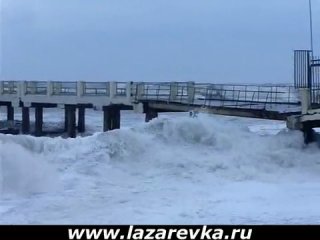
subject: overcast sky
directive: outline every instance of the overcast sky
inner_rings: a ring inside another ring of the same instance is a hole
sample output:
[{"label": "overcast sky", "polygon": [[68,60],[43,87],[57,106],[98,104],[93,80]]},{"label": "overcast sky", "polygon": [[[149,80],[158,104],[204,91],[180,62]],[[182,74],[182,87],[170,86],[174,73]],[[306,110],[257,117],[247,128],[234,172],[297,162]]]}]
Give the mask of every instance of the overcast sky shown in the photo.
[{"label": "overcast sky", "polygon": [[[142,0],[1,0],[1,20],[0,24],[1,38],[1,78],[9,80],[55,80],[72,81],[76,80],[99,81],[185,81],[239,83],[269,83],[292,82],[293,72],[293,49],[306,49],[310,47],[309,32],[308,0]],[[313,0],[315,48],[320,55],[320,0]]]}]

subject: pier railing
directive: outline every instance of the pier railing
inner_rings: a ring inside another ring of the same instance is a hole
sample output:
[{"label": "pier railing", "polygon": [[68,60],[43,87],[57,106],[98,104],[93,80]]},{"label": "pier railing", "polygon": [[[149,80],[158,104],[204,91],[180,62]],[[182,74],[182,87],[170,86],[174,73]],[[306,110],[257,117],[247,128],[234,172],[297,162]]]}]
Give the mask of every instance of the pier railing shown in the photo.
[{"label": "pier railing", "polygon": [[110,83],[108,82],[84,82],[83,87],[83,94],[87,96],[109,96],[110,94]]},{"label": "pier railing", "polygon": [[1,94],[6,94],[10,95],[13,94],[17,94],[18,88],[18,82],[14,81],[4,81],[0,83]]},{"label": "pier railing", "polygon": [[[39,102],[43,101],[50,102],[50,97],[54,97],[55,101],[62,98],[59,103],[70,100],[74,104],[79,100],[80,103],[89,102],[99,98],[102,104],[108,101],[112,103],[134,104],[139,102],[154,101],[169,103],[174,103],[208,107],[256,108],[263,109],[267,109],[275,105],[298,106],[300,101],[298,95],[298,91],[295,87],[288,85],[251,85],[229,84],[206,84],[190,82],[86,82],[82,81],[74,82],[50,81],[0,81],[0,94],[1,102],[9,96],[16,99],[28,98],[27,101],[32,102],[35,98]],[[118,101],[111,101],[115,99]]]},{"label": "pier railing", "polygon": [[308,88],[310,92],[312,106],[318,108],[320,104],[320,57],[314,55],[312,51],[308,50],[296,50],[294,53],[294,85],[297,89],[300,88]]},{"label": "pier railing", "polygon": [[74,82],[50,81],[0,81],[0,95],[42,95],[69,96],[111,96],[112,94],[115,96],[127,96],[131,88],[131,83],[123,82],[86,82],[82,81]]},{"label": "pier railing", "polygon": [[167,82],[165,83],[144,83],[138,84],[135,90],[136,92],[135,96],[137,101],[155,101],[170,102],[208,107],[223,107],[246,108],[257,108],[266,109],[275,105],[299,105],[298,91],[293,86],[285,85],[242,85],[220,84],[196,84],[192,82],[178,83]]}]

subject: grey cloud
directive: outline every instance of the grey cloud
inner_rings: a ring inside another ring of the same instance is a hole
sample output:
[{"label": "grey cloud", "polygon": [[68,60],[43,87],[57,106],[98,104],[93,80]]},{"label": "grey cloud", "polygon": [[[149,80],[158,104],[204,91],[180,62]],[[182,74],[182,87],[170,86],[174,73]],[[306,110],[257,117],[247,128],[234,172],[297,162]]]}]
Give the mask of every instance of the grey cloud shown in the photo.
[{"label": "grey cloud", "polygon": [[[8,79],[83,80],[165,81],[172,80],[186,81],[191,80],[209,82],[292,82],[292,52],[294,48],[309,48],[308,15],[308,5],[306,0],[272,0],[268,1],[246,0],[204,0],[200,1],[192,0],[85,0],[52,1],[46,0],[2,0],[5,11],[2,17],[2,78]],[[319,13],[320,0],[314,0],[315,27],[320,25]],[[319,31],[315,31],[315,39],[319,39]]]}]

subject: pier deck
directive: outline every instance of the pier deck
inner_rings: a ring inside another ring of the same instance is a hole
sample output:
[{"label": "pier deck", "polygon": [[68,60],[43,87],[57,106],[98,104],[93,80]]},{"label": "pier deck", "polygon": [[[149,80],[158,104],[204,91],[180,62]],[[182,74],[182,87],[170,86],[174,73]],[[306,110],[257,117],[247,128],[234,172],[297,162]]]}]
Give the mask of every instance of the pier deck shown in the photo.
[{"label": "pier deck", "polygon": [[297,89],[288,85],[241,85],[219,84],[202,84],[191,82],[159,82],[155,83],[147,82],[86,82],[82,81],[74,82],[40,81],[0,81],[0,105],[7,107],[7,115],[8,129],[14,129],[14,111],[21,108],[22,114],[22,122],[20,132],[26,134],[30,133],[30,123],[29,108],[35,108],[35,136],[42,136],[43,114],[43,108],[49,108],[56,107],[65,109],[65,130],[71,138],[76,136],[76,131],[85,132],[85,108],[94,108],[103,111],[104,125],[104,131],[120,128],[120,110],[132,110],[146,114],[146,122],[157,116],[159,112],[201,111],[216,114],[245,117],[249,117],[278,120],[285,120],[289,116],[302,113]]}]

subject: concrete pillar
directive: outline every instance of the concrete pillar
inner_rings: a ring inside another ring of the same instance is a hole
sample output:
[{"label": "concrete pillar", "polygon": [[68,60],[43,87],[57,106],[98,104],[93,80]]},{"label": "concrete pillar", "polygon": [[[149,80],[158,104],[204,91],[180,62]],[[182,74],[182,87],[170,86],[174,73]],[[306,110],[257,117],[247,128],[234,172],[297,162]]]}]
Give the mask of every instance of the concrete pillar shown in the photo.
[{"label": "concrete pillar", "polygon": [[54,87],[53,84],[53,82],[49,81],[47,84],[47,95],[48,97],[52,96]]},{"label": "concrete pillar", "polygon": [[13,121],[14,119],[14,108],[10,105],[8,106],[7,107],[7,120],[9,121]]},{"label": "concrete pillar", "polygon": [[77,137],[76,136],[76,106],[74,105],[67,105],[65,106],[67,118],[67,131],[68,137],[73,138]]},{"label": "concrete pillar", "polygon": [[115,97],[116,97],[117,93],[117,83],[115,82],[109,82],[109,96],[111,99]]},{"label": "concrete pillar", "polygon": [[135,95],[136,99],[136,100],[140,100],[143,99],[144,95],[145,85],[144,83],[138,83],[136,87],[137,88],[136,90],[136,94],[135,92],[136,96]]},{"label": "concrete pillar", "polygon": [[4,85],[3,81],[0,81],[0,95],[4,94],[3,93]]},{"label": "concrete pillar", "polygon": [[64,132],[67,132],[68,126],[68,119],[67,108],[65,105],[64,110]]},{"label": "concrete pillar", "polygon": [[303,88],[301,89],[300,90],[301,105],[302,109],[302,114],[307,114],[308,110],[310,109],[311,103],[310,89],[306,88]]},{"label": "concrete pillar", "polygon": [[30,131],[30,120],[29,107],[22,107],[22,133],[24,134],[28,134]]},{"label": "concrete pillar", "polygon": [[17,92],[20,97],[21,95],[21,97],[26,95],[26,81],[22,81],[18,83],[17,86]]},{"label": "concrete pillar", "polygon": [[307,123],[304,123],[302,130],[303,132],[304,138],[304,142],[305,144],[309,144],[316,141],[316,134],[312,127]]},{"label": "concrete pillar", "polygon": [[28,94],[27,91],[28,82],[26,81],[24,81],[19,84],[21,87],[20,95],[21,94],[23,96],[27,94]]},{"label": "concrete pillar", "polygon": [[105,132],[110,130],[111,126],[110,117],[111,119],[110,112],[110,111],[108,107],[104,106],[103,109],[103,131]]},{"label": "concrete pillar", "polygon": [[41,106],[36,106],[35,109],[35,136],[40,136],[42,135],[43,119],[43,107]]},{"label": "concrete pillar", "polygon": [[85,132],[85,107],[79,107],[78,110],[78,132],[82,133]]},{"label": "concrete pillar", "polygon": [[10,105],[8,105],[7,108],[7,123],[8,129],[13,129],[14,127],[14,108]]},{"label": "concrete pillar", "polygon": [[115,108],[114,110],[113,108],[114,119],[112,128],[115,129],[120,129],[120,125],[121,125],[120,123],[121,119],[121,115],[120,108]]},{"label": "concrete pillar", "polygon": [[188,102],[190,104],[192,104],[194,102],[195,94],[195,83],[193,82],[188,82],[187,85]]},{"label": "concrete pillar", "polygon": [[52,94],[55,95],[59,95],[61,93],[62,87],[62,83],[60,82],[52,82]]},{"label": "concrete pillar", "polygon": [[120,127],[120,123],[121,117],[120,108],[113,106],[104,106],[103,109],[104,116],[103,123],[103,131],[107,131],[117,129],[121,128]]},{"label": "concrete pillar", "polygon": [[85,87],[85,83],[82,81],[78,81],[77,84],[77,95],[78,97],[82,97],[84,93]]},{"label": "concrete pillar", "polygon": [[146,122],[148,122],[152,120],[153,119],[158,117],[158,113],[155,109],[149,108],[146,110],[145,121]]},{"label": "concrete pillar", "polygon": [[133,95],[132,91],[133,89],[132,90],[133,86],[133,82],[127,82],[126,85],[126,96],[129,101]]}]

